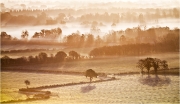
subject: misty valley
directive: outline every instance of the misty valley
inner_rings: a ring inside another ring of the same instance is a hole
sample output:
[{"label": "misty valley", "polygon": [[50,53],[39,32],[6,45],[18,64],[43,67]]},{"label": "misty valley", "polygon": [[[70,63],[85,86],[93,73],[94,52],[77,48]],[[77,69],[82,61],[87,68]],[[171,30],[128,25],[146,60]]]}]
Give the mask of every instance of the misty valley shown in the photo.
[{"label": "misty valley", "polygon": [[179,95],[179,45],[180,21],[179,17],[180,9],[177,5],[179,4],[178,0],[171,2],[167,0],[163,2],[134,0],[125,1],[121,0],[89,1],[70,0],[64,1],[53,0],[51,3],[49,0],[42,1],[38,0],[2,0],[1,3],[1,66],[1,103],[36,104],[52,103],[73,104],[107,104],[112,103],[117,104],[121,103],[125,104],[132,103],[170,103],[175,104],[180,102]]}]

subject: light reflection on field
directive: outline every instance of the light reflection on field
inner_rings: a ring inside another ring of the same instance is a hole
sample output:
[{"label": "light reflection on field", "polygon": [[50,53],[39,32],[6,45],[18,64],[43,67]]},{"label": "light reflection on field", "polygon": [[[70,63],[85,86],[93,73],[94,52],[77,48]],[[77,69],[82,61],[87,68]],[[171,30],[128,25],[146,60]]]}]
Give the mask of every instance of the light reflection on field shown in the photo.
[{"label": "light reflection on field", "polygon": [[[49,89],[48,90],[59,96],[53,96],[49,99],[45,101],[41,101],[29,102],[29,104],[40,104],[44,103],[63,104],[107,104],[111,103],[115,104],[126,103],[169,103],[178,103],[179,101],[179,81],[178,83],[179,77],[177,76],[169,76],[167,77],[171,79],[171,83],[167,85],[158,86],[154,86],[154,87],[146,85],[142,85],[138,80],[139,80],[140,76],[136,75],[131,75],[127,76],[124,76],[120,77],[120,80],[108,82],[99,83],[88,85],[88,84],[73,86],[57,88]],[[85,93],[81,92],[82,87],[86,87],[88,86],[95,86],[94,89],[91,89]],[[164,78],[164,76],[159,76],[160,78]],[[23,101],[22,103],[19,104],[23,104]]]},{"label": "light reflection on field", "polygon": [[[43,100],[28,102],[22,102],[18,104],[45,104],[43,103],[52,104],[104,104],[115,103],[113,104],[126,103],[178,103],[179,101],[179,76],[167,76],[165,77],[171,80],[170,83],[162,85],[156,86],[150,86],[147,84],[143,84],[138,81],[142,78],[140,75],[127,75],[125,76],[118,76],[119,80],[107,82],[95,83],[90,84],[86,84],[56,88],[44,89],[52,92],[52,94],[51,98],[47,100]],[[86,77],[81,76],[59,75],[46,74],[26,73],[3,72],[2,72],[2,77],[4,76],[2,83],[2,92],[7,93],[7,90],[10,89],[9,92],[12,91],[16,91],[20,87],[25,87],[25,84],[23,83],[24,79],[29,79],[31,82],[31,86],[35,86],[46,85],[63,83],[81,81],[87,81]],[[160,80],[166,78],[163,76],[159,76]],[[156,76],[152,75],[151,77],[153,78]],[[15,94],[18,92],[12,92]],[[21,96],[19,95],[19,97],[23,97]],[[145,75],[144,78],[146,77]]]},{"label": "light reflection on field", "polygon": [[23,94],[18,94],[18,89],[21,88],[26,88],[26,86],[24,82],[25,80],[29,80],[31,84],[30,85],[29,87],[35,87],[48,85],[61,84],[69,83],[74,82],[89,81],[89,79],[86,79],[85,76],[66,75],[53,74],[49,74],[31,73],[27,73],[9,72],[1,72],[1,93],[2,101],[4,101],[14,99],[18,99],[22,97],[25,98],[26,96],[21,95]]}]

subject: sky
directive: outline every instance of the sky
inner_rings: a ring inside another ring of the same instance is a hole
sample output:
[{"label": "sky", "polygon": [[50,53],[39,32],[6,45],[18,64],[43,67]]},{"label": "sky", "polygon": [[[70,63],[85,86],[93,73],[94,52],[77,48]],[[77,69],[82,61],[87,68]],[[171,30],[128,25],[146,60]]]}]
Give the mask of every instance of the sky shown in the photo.
[{"label": "sky", "polygon": [[34,1],[38,1],[45,2],[49,1],[53,2],[57,1],[64,2],[79,1],[86,2],[116,2],[120,1],[127,2],[142,2],[146,3],[157,2],[175,2],[173,1],[178,2],[180,1],[178,0],[0,0],[0,2],[15,1],[19,2]]},{"label": "sky", "polygon": [[49,2],[51,3],[56,2],[62,2],[66,3],[75,2],[81,2],[85,3],[92,2],[90,3],[101,2],[107,2],[105,3],[110,2],[116,2],[120,1],[125,2],[131,2],[143,4],[151,4],[164,5],[162,4],[173,6],[171,5],[176,5],[177,8],[177,6],[180,7],[180,0],[0,0],[1,3],[6,3],[4,4],[8,5],[8,1],[13,1],[13,3],[24,3],[22,2],[26,3],[32,1],[34,2],[37,1],[44,3]]}]

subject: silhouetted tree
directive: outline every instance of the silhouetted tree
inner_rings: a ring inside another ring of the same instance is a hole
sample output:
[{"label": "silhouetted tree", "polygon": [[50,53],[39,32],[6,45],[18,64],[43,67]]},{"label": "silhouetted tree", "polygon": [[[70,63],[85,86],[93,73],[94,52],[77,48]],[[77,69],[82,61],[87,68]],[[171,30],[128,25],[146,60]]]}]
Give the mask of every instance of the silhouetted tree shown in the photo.
[{"label": "silhouetted tree", "polygon": [[80,57],[80,55],[75,51],[71,51],[69,52],[69,56],[70,56],[74,59],[79,59]]},{"label": "silhouetted tree", "polygon": [[140,59],[138,62],[136,67],[140,68],[141,72],[140,73],[142,74],[142,78],[144,73],[143,69],[145,68],[144,64],[144,60]]},{"label": "silhouetted tree", "polygon": [[151,67],[154,68],[155,75],[157,76],[157,73],[158,69],[162,68],[163,69],[167,69],[168,67],[167,61],[158,59],[159,58],[148,58],[144,59],[140,59],[137,64],[137,67],[141,69],[142,72],[144,68],[146,68],[148,72],[148,76],[149,76],[149,72]]},{"label": "silhouetted tree", "polygon": [[154,58],[152,62],[152,66],[154,69],[156,77],[157,75],[157,70],[159,69],[161,61],[160,59]]},{"label": "silhouetted tree", "polygon": [[10,64],[10,61],[12,59],[8,56],[6,55],[1,58],[1,63],[2,65],[6,65]]},{"label": "silhouetted tree", "polygon": [[89,70],[86,70],[85,76],[88,77],[90,77],[90,83],[92,81],[93,77],[97,78],[98,74],[93,70],[91,69],[87,69]]},{"label": "silhouetted tree", "polygon": [[28,85],[30,85],[30,81],[29,80],[25,80],[24,82],[26,85],[28,89]]},{"label": "silhouetted tree", "polygon": [[67,56],[67,54],[65,52],[61,51],[57,52],[57,54],[55,55],[55,59],[58,61],[64,61]]},{"label": "silhouetted tree", "polygon": [[12,40],[12,38],[10,34],[9,36],[6,32],[2,31],[0,37],[1,37],[1,41],[6,40]]},{"label": "silhouetted tree", "polygon": [[22,30],[21,38],[23,39],[27,39],[29,35],[29,34],[27,30],[23,31]]}]

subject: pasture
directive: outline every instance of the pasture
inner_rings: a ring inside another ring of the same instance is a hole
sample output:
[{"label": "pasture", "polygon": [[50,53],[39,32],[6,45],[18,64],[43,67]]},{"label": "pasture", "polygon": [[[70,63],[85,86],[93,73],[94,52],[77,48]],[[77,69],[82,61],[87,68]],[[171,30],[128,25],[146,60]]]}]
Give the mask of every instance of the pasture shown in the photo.
[{"label": "pasture", "polygon": [[[158,103],[175,104],[179,103],[179,76],[174,76],[168,75],[167,77],[159,75],[157,80],[154,75],[141,77],[138,73],[137,75],[116,76],[119,80],[105,82],[86,84],[70,86],[53,88],[43,89],[46,91],[51,91],[52,95],[51,95],[50,99],[44,100],[40,100],[29,102],[20,102],[17,104],[42,104],[47,103],[60,104],[58,103],[65,104],[102,104],[107,104],[111,103],[116,104],[122,103],[126,104],[133,103],[137,104],[140,103]],[[26,78],[31,81],[30,87],[36,86],[49,85],[72,82],[89,81],[89,79],[87,79],[83,76],[64,75],[50,74],[25,73],[11,72],[1,72],[3,80],[2,81],[2,92],[1,97],[3,101],[14,99],[24,99],[31,95],[29,94],[23,95],[18,92],[18,88],[23,88],[27,86],[23,83]]]}]

